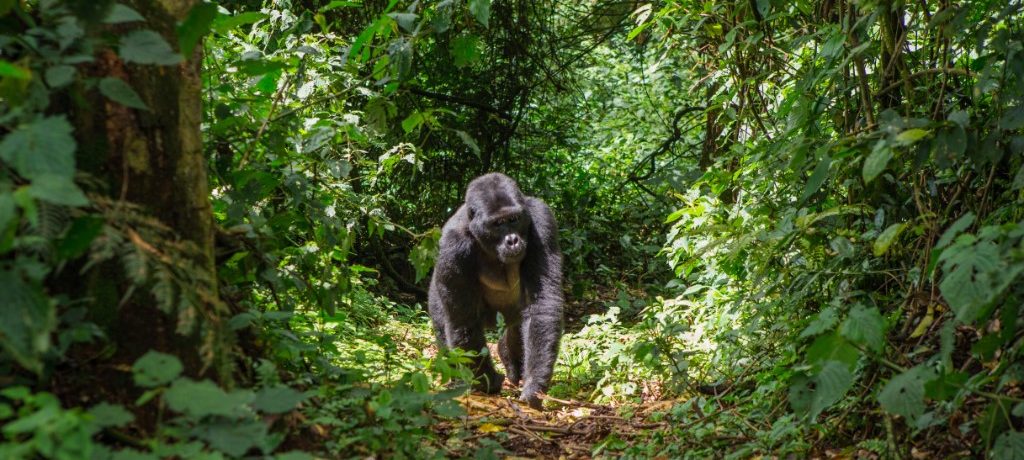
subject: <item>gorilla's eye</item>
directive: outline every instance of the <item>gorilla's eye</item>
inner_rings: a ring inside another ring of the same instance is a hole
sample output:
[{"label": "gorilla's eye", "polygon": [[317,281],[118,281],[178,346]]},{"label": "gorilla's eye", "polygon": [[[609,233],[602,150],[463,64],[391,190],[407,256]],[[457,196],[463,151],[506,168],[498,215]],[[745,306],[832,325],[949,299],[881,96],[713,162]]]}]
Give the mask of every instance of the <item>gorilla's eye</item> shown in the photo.
[{"label": "gorilla's eye", "polygon": [[518,222],[519,218],[519,216],[515,215],[516,216],[512,216],[506,219],[508,223],[514,224]]}]

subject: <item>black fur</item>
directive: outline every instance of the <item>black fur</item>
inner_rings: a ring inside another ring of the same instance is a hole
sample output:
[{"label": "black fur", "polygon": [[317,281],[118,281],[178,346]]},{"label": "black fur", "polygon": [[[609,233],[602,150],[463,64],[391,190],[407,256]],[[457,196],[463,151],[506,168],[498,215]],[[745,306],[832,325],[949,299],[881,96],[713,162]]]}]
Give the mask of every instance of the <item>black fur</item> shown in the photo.
[{"label": "black fur", "polygon": [[[429,309],[439,346],[446,348],[457,348],[479,352],[486,351],[484,326],[493,326],[498,312],[505,318],[506,331],[499,343],[499,354],[513,384],[522,383],[521,399],[537,409],[541,406],[537,393],[548,389],[563,329],[562,258],[558,244],[558,230],[553,214],[545,203],[537,198],[524,196],[512,179],[498,172],[475,178],[468,186],[464,203],[444,226],[429,292]],[[482,352],[473,364],[475,375],[480,379],[476,389],[490,393],[499,393],[504,377],[496,371],[490,356]]]}]

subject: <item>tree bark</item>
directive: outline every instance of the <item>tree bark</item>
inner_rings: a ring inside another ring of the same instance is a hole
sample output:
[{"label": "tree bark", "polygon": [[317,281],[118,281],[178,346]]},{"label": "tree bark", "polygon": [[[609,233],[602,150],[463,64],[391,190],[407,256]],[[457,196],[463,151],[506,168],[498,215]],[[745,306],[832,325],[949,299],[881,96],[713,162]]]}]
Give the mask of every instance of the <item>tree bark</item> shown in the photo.
[{"label": "tree bark", "polygon": [[[177,311],[160,311],[158,299],[144,286],[134,286],[121,261],[113,260],[90,271],[81,288],[92,301],[90,312],[116,346],[114,364],[130,365],[141,355],[152,349],[178,356],[190,376],[208,375],[227,383],[231,377],[224,356],[231,347],[220,325],[227,313],[218,298],[214,254],[214,228],[206,165],[201,136],[201,46],[196,47],[194,53],[178,65],[162,66],[125,63],[114,50],[100,50],[92,69],[82,69],[96,78],[117,77],[129,84],[151,110],[130,109],[92,91],[85,94],[86,102],[71,109],[79,143],[78,166],[102,180],[114,214],[107,212],[109,224],[126,222],[116,214],[136,209],[169,229],[165,246],[126,225],[127,240],[146,256],[172,264],[184,257],[199,283],[188,288],[201,291],[200,301],[175,307]],[[198,1],[194,0],[130,1],[129,5],[147,18],[142,27],[157,31],[174,47],[177,43],[176,26]],[[116,26],[109,31],[119,35],[140,25]],[[200,327],[181,328],[181,324],[191,316]],[[125,292],[134,292],[124,299]]]}]

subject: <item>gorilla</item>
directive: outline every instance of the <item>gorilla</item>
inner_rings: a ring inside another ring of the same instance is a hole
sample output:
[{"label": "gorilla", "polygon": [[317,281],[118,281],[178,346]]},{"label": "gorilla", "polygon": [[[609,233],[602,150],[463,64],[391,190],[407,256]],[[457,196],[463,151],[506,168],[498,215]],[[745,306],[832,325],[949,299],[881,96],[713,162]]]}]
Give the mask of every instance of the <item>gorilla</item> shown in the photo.
[{"label": "gorilla", "polygon": [[490,357],[486,352],[485,327],[495,327],[497,312],[505,319],[505,332],[498,345],[500,357],[512,384],[517,385],[522,381],[521,400],[538,409],[542,405],[537,393],[546,391],[550,381],[563,329],[562,263],[555,218],[547,205],[540,199],[523,195],[515,181],[501,173],[490,173],[474,179],[468,186],[463,204],[447,222],[443,228],[428,297],[429,311],[439,346],[443,349],[457,348],[480,353],[471,363],[476,379],[475,389],[492,394],[500,392],[504,376],[496,371]]}]

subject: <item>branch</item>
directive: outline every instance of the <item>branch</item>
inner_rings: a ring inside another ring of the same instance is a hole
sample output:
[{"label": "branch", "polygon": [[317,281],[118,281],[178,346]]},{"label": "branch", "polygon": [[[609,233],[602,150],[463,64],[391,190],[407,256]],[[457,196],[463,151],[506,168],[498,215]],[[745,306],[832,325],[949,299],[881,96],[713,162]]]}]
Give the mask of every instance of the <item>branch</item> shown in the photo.
[{"label": "branch", "polygon": [[478,109],[482,111],[494,114],[504,120],[510,121],[513,118],[509,114],[501,110],[483,103],[461,97],[432,92],[413,87],[407,88],[411,93],[428,98]]}]

